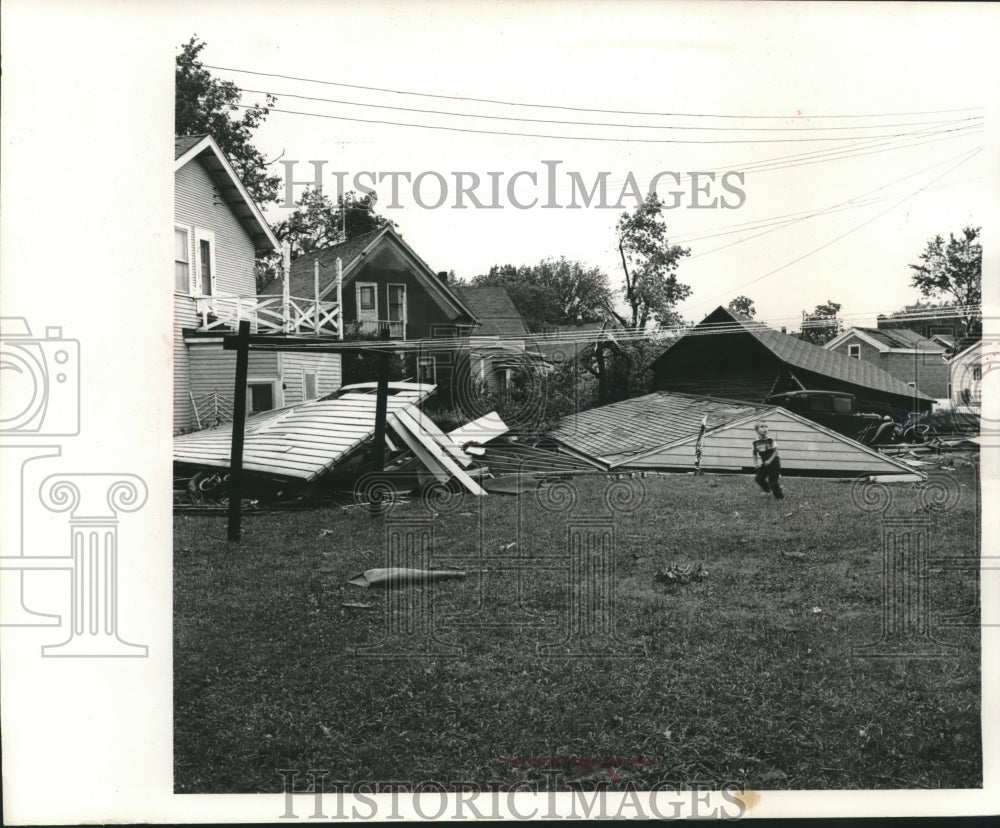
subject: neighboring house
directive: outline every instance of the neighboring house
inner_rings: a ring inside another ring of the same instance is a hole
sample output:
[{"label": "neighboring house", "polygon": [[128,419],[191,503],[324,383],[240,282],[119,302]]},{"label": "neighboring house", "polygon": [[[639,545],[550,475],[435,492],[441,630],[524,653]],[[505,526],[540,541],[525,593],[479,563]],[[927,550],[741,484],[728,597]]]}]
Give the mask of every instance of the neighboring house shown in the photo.
[{"label": "neighboring house", "polygon": [[900,380],[915,387],[925,394],[936,399],[948,398],[949,369],[945,347],[907,328],[876,328],[852,327],[845,330],[823,345],[825,349],[873,364]]},{"label": "neighboring house", "polygon": [[[256,253],[274,252],[280,244],[216,142],[209,135],[175,137],[175,194],[174,217],[175,261],[174,310],[174,432],[211,426],[232,419],[236,352],[222,350],[222,336],[235,330],[240,319],[251,320],[253,331],[298,333],[315,330],[313,305],[293,298],[284,306],[281,297],[261,301],[256,292]],[[250,414],[324,395],[340,387],[340,357],[335,355],[265,352],[250,353],[247,405]],[[328,303],[322,309],[321,333],[337,333],[337,309]]]},{"label": "neighboring house", "polygon": [[479,321],[470,333],[468,355],[470,376],[494,393],[507,388],[518,371],[535,370],[538,360],[526,351],[525,342],[529,335],[527,326],[504,288],[491,286],[483,287],[461,285],[452,287],[454,292]]},{"label": "neighboring house", "polygon": [[901,312],[902,318],[892,315],[887,316],[879,315],[876,320],[878,329],[895,329],[904,328],[909,329],[928,339],[938,335],[948,336],[956,341],[965,335],[965,326],[962,319],[947,308],[941,308],[941,315],[932,315],[935,310],[928,308],[911,312],[908,319],[906,312]]},{"label": "neighboring house", "polygon": [[1000,348],[997,342],[988,343],[979,341],[952,357],[949,364],[950,372],[950,385],[949,398],[955,406],[980,407],[982,402],[982,377],[997,365]]},{"label": "neighboring house", "polygon": [[[290,293],[322,302],[336,297],[338,286],[336,262],[340,258],[344,325],[347,338],[388,338],[395,341],[406,340],[454,339],[468,336],[476,323],[476,317],[446,284],[445,278],[435,272],[409,247],[392,227],[386,226],[339,244],[301,256],[291,263],[289,286]],[[413,378],[419,382],[448,386],[461,352],[453,341],[440,349],[423,342],[412,350],[402,349],[412,361]],[[282,280],[275,279],[262,290],[262,296],[279,297],[282,291]]]},{"label": "neighboring house", "polygon": [[913,410],[928,411],[934,402],[931,398],[868,362],[843,355],[776,331],[720,306],[691,330],[679,338],[651,364],[654,389],[720,397],[760,403],[773,394],[796,390],[818,390],[841,391],[855,395],[859,410],[891,411],[902,417]]}]

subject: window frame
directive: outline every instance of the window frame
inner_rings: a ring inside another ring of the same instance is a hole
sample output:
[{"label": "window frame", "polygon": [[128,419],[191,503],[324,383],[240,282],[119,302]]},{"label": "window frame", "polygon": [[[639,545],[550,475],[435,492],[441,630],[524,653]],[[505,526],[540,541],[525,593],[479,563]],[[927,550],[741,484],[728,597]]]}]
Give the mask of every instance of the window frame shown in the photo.
[{"label": "window frame", "polygon": [[[194,255],[195,263],[192,295],[203,297],[218,296],[216,244],[214,232],[196,227],[193,232],[194,238]],[[209,293],[203,292],[203,273],[202,242],[207,242],[209,246]]]},{"label": "window frame", "polygon": [[[246,382],[247,388],[247,407],[246,416],[250,416],[269,411],[277,410],[283,406],[283,401],[281,389],[281,384],[279,380],[271,377],[248,377]],[[252,386],[271,386],[272,408],[268,409],[262,409],[258,411],[251,411],[252,394],[251,389]]]},{"label": "window frame", "polygon": [[861,347],[860,343],[849,343],[847,347],[847,357],[861,360]]},{"label": "window frame", "polygon": [[185,236],[185,248],[186,258],[183,262],[187,270],[186,283],[183,287],[179,287],[177,281],[177,265],[183,263],[176,256],[176,245],[175,248],[175,280],[174,293],[182,295],[191,295],[192,285],[192,244],[191,246],[192,233],[191,228],[174,224],[175,238],[175,246],[177,233],[183,233]]},{"label": "window frame", "polygon": [[[376,320],[379,318],[379,304],[378,287],[377,283],[365,282],[358,282],[356,285],[356,307],[359,319],[362,311],[374,311]],[[362,293],[365,288],[370,288],[372,292],[373,302],[372,307],[364,307],[362,300]]]}]

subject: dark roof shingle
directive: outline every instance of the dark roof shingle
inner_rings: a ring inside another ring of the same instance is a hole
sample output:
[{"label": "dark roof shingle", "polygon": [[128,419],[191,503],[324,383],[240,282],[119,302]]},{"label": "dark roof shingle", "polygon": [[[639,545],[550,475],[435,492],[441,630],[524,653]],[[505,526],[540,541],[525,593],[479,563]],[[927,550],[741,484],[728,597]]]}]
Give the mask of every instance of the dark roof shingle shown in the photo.
[{"label": "dark roof shingle", "polygon": [[529,334],[523,319],[504,287],[458,285],[451,289],[480,322],[472,332],[472,336],[497,336],[509,339],[522,339]]},{"label": "dark roof shingle", "polygon": [[175,136],[175,161],[187,152],[206,137],[206,133],[201,135],[185,136]]}]

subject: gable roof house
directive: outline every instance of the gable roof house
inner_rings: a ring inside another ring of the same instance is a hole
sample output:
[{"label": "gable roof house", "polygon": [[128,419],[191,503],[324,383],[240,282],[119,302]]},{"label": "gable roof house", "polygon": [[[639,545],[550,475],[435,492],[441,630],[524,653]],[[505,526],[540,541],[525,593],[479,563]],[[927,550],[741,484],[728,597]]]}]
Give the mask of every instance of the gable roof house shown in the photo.
[{"label": "gable roof house", "polygon": [[[335,245],[300,256],[290,264],[289,291],[298,295],[327,301],[336,297],[338,289],[336,261],[341,260],[339,289],[342,297],[343,322],[347,339],[387,337],[392,340],[421,340],[413,349],[401,349],[407,360],[407,368],[418,382],[449,387],[460,352],[453,340],[467,336],[477,323],[475,315],[437,273],[430,268],[391,226],[385,226]],[[275,297],[282,295],[282,280],[276,277],[262,291],[262,296]],[[422,340],[448,339],[448,343],[439,349]],[[362,381],[374,377],[350,377],[351,381]]]},{"label": "gable roof house", "polygon": [[459,285],[452,290],[475,315],[478,324],[470,331],[468,354],[470,376],[483,385],[494,394],[508,387],[517,371],[535,370],[538,361],[526,349],[525,344],[530,335],[524,321],[504,287]]},{"label": "gable roof house", "polygon": [[910,329],[852,327],[845,330],[826,343],[822,347],[877,366],[898,379],[918,389],[925,394],[936,399],[948,398],[949,371],[945,347]]},{"label": "gable roof house", "polygon": [[858,410],[901,414],[931,409],[933,399],[871,363],[817,346],[790,335],[780,333],[720,306],[692,329],[674,341],[651,365],[654,389],[707,395],[752,402],[763,402],[773,394],[799,390],[821,390],[846,392],[855,395]]},{"label": "gable roof house", "polygon": [[[255,332],[299,332],[315,329],[314,305],[292,299],[285,306],[280,297],[261,300],[256,291],[256,254],[277,251],[279,242],[223,152],[210,135],[175,137],[174,186],[174,225],[175,261],[173,353],[175,433],[215,425],[231,419],[235,372],[235,352],[222,350],[222,336],[235,330],[240,319],[249,319]],[[248,379],[248,410],[252,413],[290,405],[334,391],[340,387],[340,358],[336,354],[252,353]],[[337,331],[337,308],[328,304],[321,309],[321,329],[328,333]]]}]

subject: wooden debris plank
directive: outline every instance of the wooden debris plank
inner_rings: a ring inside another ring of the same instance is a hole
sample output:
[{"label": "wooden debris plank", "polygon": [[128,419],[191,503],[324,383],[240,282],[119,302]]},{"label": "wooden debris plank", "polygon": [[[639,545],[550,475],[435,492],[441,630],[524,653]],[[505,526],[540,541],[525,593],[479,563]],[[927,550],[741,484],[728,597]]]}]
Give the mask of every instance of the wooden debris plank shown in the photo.
[{"label": "wooden debris plank", "polygon": [[478,496],[485,495],[485,491],[449,456],[447,452],[428,435],[422,431],[419,423],[412,415],[409,410],[395,412],[395,416],[403,427],[407,431],[423,444],[428,451],[435,455],[439,462],[453,475],[473,494]]},{"label": "wooden debris plank", "polygon": [[387,417],[387,427],[391,428],[428,470],[432,472],[439,482],[446,483],[450,477],[448,471],[435,455],[428,451],[424,445],[416,437],[409,433],[405,426],[400,422],[396,413],[389,413]]}]

